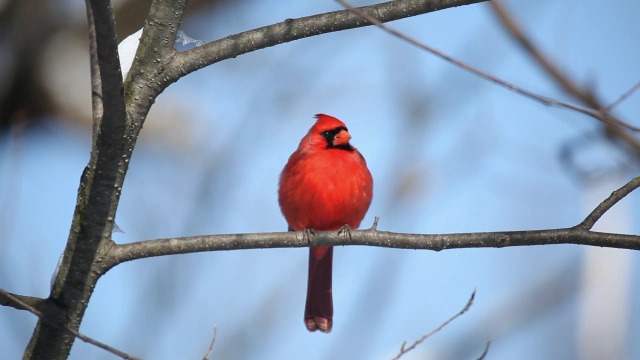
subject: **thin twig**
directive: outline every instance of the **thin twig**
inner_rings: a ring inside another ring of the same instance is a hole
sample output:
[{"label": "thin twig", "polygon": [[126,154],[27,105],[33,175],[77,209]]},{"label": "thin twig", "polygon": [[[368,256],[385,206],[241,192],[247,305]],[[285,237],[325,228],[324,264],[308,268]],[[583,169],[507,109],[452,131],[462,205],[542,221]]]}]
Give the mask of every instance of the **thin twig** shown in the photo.
[{"label": "thin twig", "polygon": [[483,360],[486,356],[488,352],[491,343],[490,339],[485,345],[484,351],[483,352],[477,360]]},{"label": "thin twig", "polygon": [[75,330],[63,325],[52,319],[46,317],[43,313],[14,295],[0,288],[0,293],[18,304],[28,311],[39,317],[43,321],[55,327],[68,332],[85,342],[86,342],[103,349],[115,355],[128,360],[141,360],[138,358],[130,355],[103,343],[82,334]]},{"label": "thin twig", "polygon": [[212,339],[209,347],[203,358],[203,360],[209,360],[210,357],[213,350],[217,335],[217,327],[218,326],[214,325],[214,330]]},{"label": "thin twig", "polygon": [[619,98],[613,101],[613,102],[601,109],[601,110],[605,111],[609,111],[613,108],[617,106],[631,95],[640,88],[640,81],[638,81],[638,82],[625,92],[618,97]]},{"label": "thin twig", "polygon": [[377,230],[378,223],[380,218],[379,216],[375,216],[374,221],[371,228],[373,230]]},{"label": "thin twig", "polygon": [[405,347],[406,343],[405,341],[401,346],[400,352],[394,357],[390,360],[396,360],[400,359],[403,355],[417,347],[421,343],[428,338],[442,329],[457,318],[465,313],[472,306],[476,292],[476,289],[472,293],[470,298],[466,304],[463,309],[443,323],[431,332],[424,335],[418,339],[411,345],[409,347]]},{"label": "thin twig", "polygon": [[610,196],[599,204],[581,223],[576,226],[577,229],[586,230],[590,230],[601,217],[613,206],[618,202],[640,186],[640,177],[636,177],[619,189],[612,192]]},{"label": "thin twig", "polygon": [[391,34],[425,50],[467,71],[515,92],[549,106],[555,106],[573,110],[584,114],[611,125],[617,125],[635,131],[640,131],[640,128],[633,126],[611,116],[605,111],[599,109],[593,109],[557,100],[540,95],[519,87],[460,61],[444,53],[398,31],[390,27],[379,21],[365,12],[353,6],[344,0],[336,0],[351,11]]}]

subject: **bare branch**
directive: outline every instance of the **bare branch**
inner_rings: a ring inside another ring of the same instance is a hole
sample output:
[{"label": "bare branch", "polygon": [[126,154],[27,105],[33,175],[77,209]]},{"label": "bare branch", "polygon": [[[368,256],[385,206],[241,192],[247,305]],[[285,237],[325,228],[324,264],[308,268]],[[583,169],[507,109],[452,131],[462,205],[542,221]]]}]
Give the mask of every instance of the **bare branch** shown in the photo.
[{"label": "bare branch", "polygon": [[601,109],[605,111],[609,111],[613,108],[617,106],[625,100],[640,88],[640,81],[639,81],[635,84],[629,89],[622,94],[615,100],[611,103],[603,108]]},{"label": "bare branch", "polygon": [[374,221],[372,227],[372,229],[377,230],[378,223],[380,218],[379,216],[375,216]]},{"label": "bare branch", "polygon": [[99,126],[103,115],[102,88],[99,64],[98,60],[95,27],[93,16],[91,8],[87,5],[87,17],[89,25],[89,46],[91,82],[92,96],[92,115],[93,119],[92,136],[94,143],[98,136]]},{"label": "bare branch", "polygon": [[37,316],[41,320],[53,326],[69,333],[83,341],[103,349],[115,355],[128,360],[141,360],[96,340],[84,335],[73,329],[53,319],[48,317],[42,312],[27,302],[24,297],[14,295],[0,288],[0,296],[4,296],[20,306],[21,308],[30,312]]},{"label": "bare branch", "polygon": [[483,351],[480,356],[477,360],[483,360],[486,356],[490,347],[491,342],[489,339],[485,345],[485,347]]},{"label": "bare branch", "polygon": [[[87,0],[86,4],[90,30],[90,40],[93,101],[94,127],[91,157],[81,177],[73,219],[63,258],[52,287],[49,299],[59,307],[46,307],[41,310],[47,319],[54,319],[67,328],[77,330],[79,326],[96,283],[103,272],[100,262],[101,253],[110,246],[115,215],[124,178],[138,129],[128,126],[124,100],[122,76],[120,71],[112,6],[109,0]],[[68,333],[39,320],[24,354],[24,359],[67,359],[75,337]]]},{"label": "bare branch", "polygon": [[208,235],[150,240],[132,243],[115,245],[112,253],[107,256],[108,266],[111,267],[123,262],[152,257],[210,251],[222,251],[246,249],[285,248],[297,247],[359,245],[403,249],[419,249],[439,251],[446,249],[521,246],[560,244],[575,244],[628,249],[640,250],[640,236],[632,235],[595,232],[575,227],[545,230],[446,234],[415,234],[388,232],[371,229],[351,231],[352,237],[346,239],[335,232],[317,232],[307,241],[302,232],[285,232]]},{"label": "bare branch", "polygon": [[27,310],[27,308],[22,304],[26,304],[32,307],[37,309],[41,307],[44,302],[46,302],[46,299],[15,294],[8,292],[4,290],[0,289],[0,306],[6,306],[11,307],[20,310]]},{"label": "bare branch", "polygon": [[631,125],[611,116],[604,111],[600,110],[601,106],[593,109],[580,106],[549,98],[519,87],[460,61],[444,53],[398,31],[384,24],[360,9],[352,6],[344,0],[337,0],[351,11],[393,35],[425,50],[463,69],[483,78],[522,95],[546,105],[560,107],[576,111],[592,117],[607,124],[620,126],[635,131],[640,131],[640,128]]},{"label": "bare branch", "polygon": [[636,177],[619,189],[613,192],[608,198],[603,201],[579,224],[575,227],[584,230],[590,230],[601,217],[613,206],[618,202],[640,186],[640,177]]},{"label": "bare branch", "polygon": [[187,4],[187,0],[154,0],[151,6],[149,14],[146,21],[140,46],[144,49],[142,53],[146,51],[151,51],[157,55],[154,56],[165,56],[169,51],[173,51],[176,37],[178,31],[184,14],[184,10]]},{"label": "bare branch", "polygon": [[557,80],[558,84],[568,93],[578,99],[590,99],[585,103],[592,104],[596,102],[593,94],[580,88],[567,76],[544,54],[543,54],[525,34],[510,14],[509,14],[501,3],[497,1],[494,1],[489,4],[496,15],[509,34],[515,38],[516,40],[551,77]]},{"label": "bare branch", "polygon": [[153,99],[161,93],[165,86],[177,80],[170,81],[164,85],[154,79],[165,71],[165,67],[177,53],[174,47],[177,32],[181,23],[187,0],[155,0],[152,4],[143,31],[130,73],[132,85],[128,87],[128,93],[136,99],[138,103],[144,104],[143,108],[145,113],[154,101],[144,101],[146,93],[140,93],[140,90],[144,90],[149,87],[146,91],[152,93]]},{"label": "bare branch", "polygon": [[546,56],[534,44],[524,33],[521,28],[502,4],[498,1],[492,1],[490,4],[500,22],[504,27],[508,34],[510,34],[548,74],[564,91],[582,103],[591,108],[597,113],[601,114],[611,120],[611,122],[605,122],[607,133],[612,135],[620,139],[635,152],[636,156],[640,156],[640,141],[622,129],[611,124],[620,124],[624,123],[607,112],[628,96],[639,87],[640,82],[626,92],[609,106],[605,106],[590,90],[584,89],[579,86],[567,76]]},{"label": "bare branch", "polygon": [[447,320],[439,326],[430,332],[424,335],[418,339],[411,345],[409,347],[405,347],[406,343],[405,341],[401,346],[400,352],[391,359],[396,360],[400,359],[403,355],[417,347],[421,343],[433,335],[441,330],[457,318],[465,313],[472,306],[475,296],[477,290],[474,290],[465,306],[456,314]]},{"label": "bare branch", "polygon": [[214,325],[214,330],[212,339],[209,347],[203,358],[203,360],[209,360],[210,357],[216,340],[217,334],[217,326]]},{"label": "bare branch", "polygon": [[[88,1],[88,18],[92,23],[90,29],[91,50],[95,51],[91,59],[98,62],[92,65],[92,86],[100,86],[99,93],[103,107],[111,110],[97,114],[104,117],[99,124],[101,132],[113,132],[125,127],[125,106],[123,96],[123,84],[118,53],[118,47],[115,36],[115,27],[113,9],[109,1]],[[94,76],[99,76],[100,82],[95,81]],[[94,74],[96,69],[100,74]],[[99,91],[95,87],[94,92]],[[96,114],[94,110],[94,119]]]},{"label": "bare branch", "polygon": [[640,177],[636,177],[613,193],[579,224],[570,228],[541,230],[448,234],[412,234],[387,232],[377,230],[377,222],[369,229],[351,231],[351,237],[345,238],[336,232],[324,231],[316,231],[307,237],[304,232],[289,232],[209,235],[151,240],[115,245],[106,257],[105,266],[109,268],[123,262],[144,258],[177,254],[211,251],[264,248],[284,248],[295,247],[359,245],[412,249],[422,249],[440,251],[444,249],[519,246],[559,244],[575,244],[640,250],[640,236],[635,235],[604,233],[590,231],[594,223],[617,202],[640,186]]},{"label": "bare branch", "polygon": [[[294,19],[288,19],[282,22],[232,35],[177,54],[172,63],[165,74],[167,81],[172,82],[183,76],[201,68],[221,61],[264,48],[308,37],[371,25],[371,23],[363,20],[358,16],[353,14],[348,10],[343,10]],[[487,0],[399,0],[361,7],[361,9],[372,16],[380,22],[388,22],[454,7],[482,2]]]}]

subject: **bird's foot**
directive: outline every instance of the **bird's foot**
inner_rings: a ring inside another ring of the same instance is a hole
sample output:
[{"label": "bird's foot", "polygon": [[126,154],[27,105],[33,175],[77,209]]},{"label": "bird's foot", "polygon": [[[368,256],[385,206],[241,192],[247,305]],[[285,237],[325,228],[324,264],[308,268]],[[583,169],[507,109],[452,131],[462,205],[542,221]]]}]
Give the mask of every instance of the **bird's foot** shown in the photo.
[{"label": "bird's foot", "polygon": [[352,240],[351,231],[352,231],[351,227],[347,224],[344,224],[338,231],[338,235],[341,235],[342,233],[344,241],[351,240]]},{"label": "bird's foot", "polygon": [[316,235],[314,231],[310,228],[305,228],[303,231],[304,236],[307,240],[307,243],[311,243],[311,237]]}]

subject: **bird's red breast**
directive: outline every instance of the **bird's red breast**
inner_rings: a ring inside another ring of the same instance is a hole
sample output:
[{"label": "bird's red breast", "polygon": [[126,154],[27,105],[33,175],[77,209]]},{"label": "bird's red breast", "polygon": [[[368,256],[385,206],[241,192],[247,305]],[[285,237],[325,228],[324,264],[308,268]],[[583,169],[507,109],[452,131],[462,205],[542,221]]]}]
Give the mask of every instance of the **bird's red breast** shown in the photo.
[{"label": "bird's red breast", "polygon": [[[290,157],[281,174],[279,190],[279,203],[283,214],[291,230],[300,231],[307,229],[322,231],[338,230],[346,224],[353,229],[357,228],[367,211],[373,196],[373,181],[365,160],[358,150],[350,144],[351,135],[343,122],[332,116],[318,114],[316,122],[302,139],[297,149]],[[333,311],[331,288],[332,247],[311,247],[309,266],[309,279],[305,312],[305,323],[309,331],[320,330],[327,333],[331,330]]]},{"label": "bird's red breast", "polygon": [[290,157],[280,177],[279,201],[282,212],[292,230],[300,231],[308,228],[321,231],[328,230],[337,230],[347,223],[352,228],[357,228],[367,211],[372,199],[373,181],[365,160],[356,148],[348,144],[351,137],[345,124],[337,118],[322,114],[317,115],[317,121],[300,143],[297,149]]}]

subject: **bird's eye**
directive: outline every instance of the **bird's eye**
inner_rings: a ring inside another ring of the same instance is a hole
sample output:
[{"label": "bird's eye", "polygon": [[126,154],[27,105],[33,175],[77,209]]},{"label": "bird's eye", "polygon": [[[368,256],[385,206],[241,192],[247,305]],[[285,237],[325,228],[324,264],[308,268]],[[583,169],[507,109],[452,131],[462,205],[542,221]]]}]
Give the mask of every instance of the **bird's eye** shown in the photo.
[{"label": "bird's eye", "polygon": [[335,135],[335,133],[331,131],[327,130],[322,132],[321,135],[328,143],[332,143]]}]

